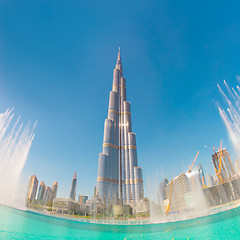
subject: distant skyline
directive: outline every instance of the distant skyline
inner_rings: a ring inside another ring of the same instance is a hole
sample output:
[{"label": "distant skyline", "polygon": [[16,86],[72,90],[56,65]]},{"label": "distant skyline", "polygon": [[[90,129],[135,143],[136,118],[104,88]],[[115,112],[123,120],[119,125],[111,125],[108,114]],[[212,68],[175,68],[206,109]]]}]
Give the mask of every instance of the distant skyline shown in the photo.
[{"label": "distant skyline", "polygon": [[217,83],[224,89],[224,79],[231,86],[239,85],[240,65],[239,57],[240,47],[240,19],[239,12],[240,2],[204,1],[199,3],[188,1],[130,1],[112,2],[50,1],[10,1],[2,0],[0,4],[0,108],[2,113],[9,107],[14,107],[15,119],[20,114],[25,125],[29,119],[38,121],[36,133],[23,174],[27,184],[29,175],[36,175],[40,182],[44,181],[46,185],[51,186],[53,182],[58,181],[58,197],[68,197],[74,172],[76,171],[78,178],[76,194],[92,196],[96,182],[98,159],[98,153],[102,151],[102,138],[110,91],[112,87],[112,75],[118,49],[120,45],[124,73],[126,80],[128,101],[131,102],[133,129],[137,136],[138,152],[138,163],[143,168],[144,188],[148,188],[149,178],[155,178],[158,183],[165,177],[171,178],[187,170],[199,149],[200,153],[196,163],[202,162],[205,173],[213,174],[214,170],[211,161],[212,145],[219,146],[221,138],[234,161],[234,153],[224,125],[218,113],[217,105],[225,106],[225,102],[218,90]]}]

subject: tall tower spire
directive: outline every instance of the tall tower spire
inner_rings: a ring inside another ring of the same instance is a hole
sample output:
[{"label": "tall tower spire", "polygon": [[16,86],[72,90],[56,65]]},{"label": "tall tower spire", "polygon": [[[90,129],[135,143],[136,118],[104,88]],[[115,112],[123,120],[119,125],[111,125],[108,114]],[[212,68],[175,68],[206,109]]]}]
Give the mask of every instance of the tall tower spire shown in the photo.
[{"label": "tall tower spire", "polygon": [[121,63],[121,56],[120,51],[120,47],[119,47],[117,59],[117,63]]},{"label": "tall tower spire", "polygon": [[103,143],[103,151],[99,155],[99,159],[97,183],[97,195],[103,199],[103,201],[114,204],[115,203],[121,203],[125,204],[131,201],[138,201],[143,195],[143,186],[142,169],[138,166],[137,157],[136,136],[132,131],[131,113],[130,104],[126,98],[126,81],[123,75],[121,57],[119,47],[116,66],[113,75],[113,80],[112,91],[110,91],[109,104],[108,117],[105,121]]},{"label": "tall tower spire", "polygon": [[119,48],[117,57],[117,61],[116,66],[115,68],[121,70],[122,72],[122,64],[121,59],[120,46]]}]

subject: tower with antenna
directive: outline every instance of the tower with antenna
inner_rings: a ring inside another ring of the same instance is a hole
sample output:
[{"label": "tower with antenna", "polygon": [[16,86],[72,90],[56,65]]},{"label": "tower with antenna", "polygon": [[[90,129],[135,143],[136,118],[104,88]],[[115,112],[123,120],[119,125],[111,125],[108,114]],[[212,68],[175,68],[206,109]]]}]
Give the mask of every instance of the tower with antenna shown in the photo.
[{"label": "tower with antenna", "polygon": [[103,147],[102,153],[99,154],[97,185],[97,195],[105,202],[115,204],[127,204],[133,201],[139,201],[143,196],[143,185],[142,168],[138,167],[137,155],[136,134],[132,132],[131,109],[130,104],[127,100],[126,93],[126,80],[123,76],[123,71],[121,59],[120,48],[119,46],[116,65],[113,74],[113,79],[112,90],[110,92],[108,112],[108,116],[105,120],[104,128]]}]

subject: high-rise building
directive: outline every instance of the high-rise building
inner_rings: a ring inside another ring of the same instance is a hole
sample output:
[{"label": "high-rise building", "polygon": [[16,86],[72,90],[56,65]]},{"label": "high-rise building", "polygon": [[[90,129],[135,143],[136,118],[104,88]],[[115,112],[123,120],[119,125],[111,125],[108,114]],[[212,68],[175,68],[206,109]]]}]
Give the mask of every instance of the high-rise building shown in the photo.
[{"label": "high-rise building", "polygon": [[165,190],[166,186],[169,182],[167,178],[164,178],[160,184],[158,188],[158,202],[161,203],[164,199],[165,201]]},{"label": "high-rise building", "polygon": [[58,182],[54,182],[52,187],[53,193],[53,199],[55,199],[57,194],[58,184]]},{"label": "high-rise building", "polygon": [[136,136],[132,131],[131,113],[130,104],[127,100],[126,95],[126,80],[123,76],[123,72],[121,58],[119,48],[116,66],[113,72],[113,80],[112,91],[110,91],[108,114],[108,117],[105,121],[103,143],[103,151],[99,155],[97,186],[97,194],[104,202],[113,203],[125,204],[133,201],[139,201],[143,196],[143,185],[142,168],[138,167],[137,155]]},{"label": "high-rise building", "polygon": [[[182,173],[180,175],[172,179],[172,182],[170,182],[166,185],[165,192],[165,197],[170,203],[170,211],[180,211],[186,208],[185,195],[187,193],[191,191],[191,187],[189,179],[186,174]],[[170,194],[171,191],[171,196]],[[170,201],[169,199],[170,197]]]},{"label": "high-rise building", "polygon": [[76,194],[77,179],[76,173],[75,171],[74,177],[73,175],[72,182],[70,191],[70,195],[69,198],[73,200],[75,200]]},{"label": "high-rise building", "polygon": [[186,174],[189,178],[192,186],[192,189],[196,189],[195,190],[203,187],[203,185],[205,177],[202,165],[199,163],[200,164],[195,164],[191,170],[191,171]]},{"label": "high-rise building", "polygon": [[37,201],[42,201],[44,195],[45,189],[45,184],[42,180],[41,182],[38,190]]},{"label": "high-rise building", "polygon": [[[226,182],[232,179],[232,176],[236,174],[236,171],[232,162],[230,155],[226,149],[225,148],[221,150],[219,150],[212,155],[212,159],[215,170],[216,172],[216,170],[221,172],[220,174],[223,181],[224,182]],[[219,163],[221,162],[221,164]],[[221,158],[221,161],[220,160]]]},{"label": "high-rise building", "polygon": [[38,184],[38,180],[36,176],[37,175],[33,175],[29,177],[29,183],[28,196],[27,194],[28,198],[28,199],[32,200],[35,199],[37,191]]},{"label": "high-rise building", "polygon": [[94,186],[94,197],[97,197],[97,186]]},{"label": "high-rise building", "polygon": [[52,189],[48,186],[46,186],[45,189],[44,194],[42,200],[43,203],[47,203],[48,201],[52,201],[53,199],[53,193]]},{"label": "high-rise building", "polygon": [[214,186],[214,180],[212,176],[208,173],[206,175],[206,184],[209,188],[210,187]]}]

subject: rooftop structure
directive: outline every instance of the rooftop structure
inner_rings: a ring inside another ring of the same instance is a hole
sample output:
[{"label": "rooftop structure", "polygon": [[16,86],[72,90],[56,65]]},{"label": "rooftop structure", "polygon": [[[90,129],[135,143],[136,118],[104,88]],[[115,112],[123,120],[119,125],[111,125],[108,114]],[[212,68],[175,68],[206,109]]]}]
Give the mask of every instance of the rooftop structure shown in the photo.
[{"label": "rooftop structure", "polygon": [[75,214],[80,212],[80,206],[78,202],[68,198],[69,199],[63,198],[57,198],[53,200],[53,207],[52,205],[53,210],[57,212],[58,213],[65,213],[63,214],[75,213]]}]

